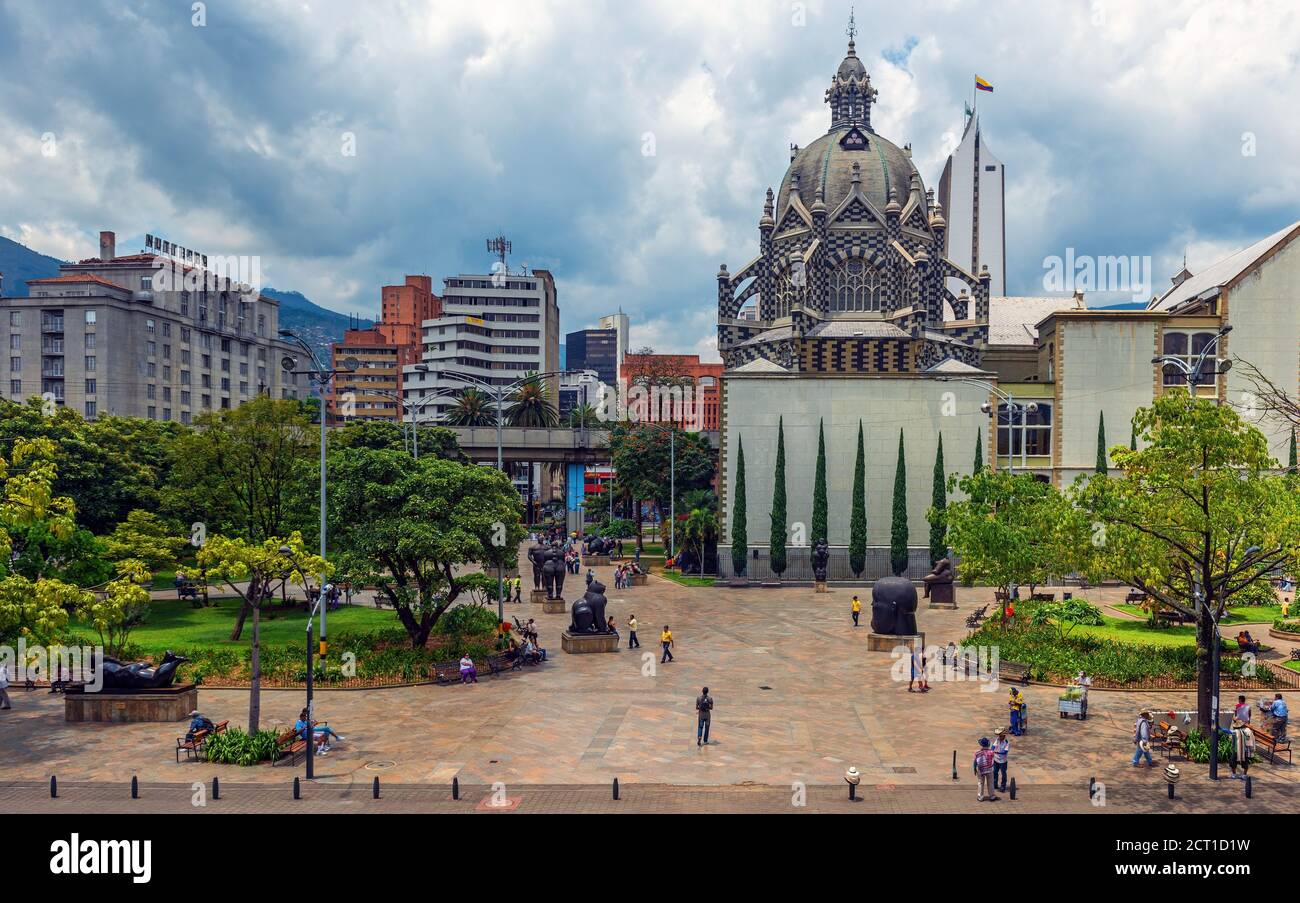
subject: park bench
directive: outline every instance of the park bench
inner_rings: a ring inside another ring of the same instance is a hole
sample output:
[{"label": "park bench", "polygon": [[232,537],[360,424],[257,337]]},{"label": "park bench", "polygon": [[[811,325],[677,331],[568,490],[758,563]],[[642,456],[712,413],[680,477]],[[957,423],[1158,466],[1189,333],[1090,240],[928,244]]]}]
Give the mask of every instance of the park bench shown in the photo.
[{"label": "park bench", "polygon": [[1158,619],[1181,624],[1191,624],[1195,622],[1195,618],[1191,615],[1176,609],[1161,609],[1157,615]]},{"label": "park bench", "polygon": [[1276,764],[1277,753],[1285,753],[1288,765],[1292,764],[1291,757],[1291,741],[1288,736],[1280,739],[1276,738],[1270,733],[1251,724],[1251,731],[1254,737],[1256,747],[1267,752],[1272,763]]},{"label": "park bench", "polygon": [[229,721],[224,721],[216,724],[212,730],[198,730],[191,738],[181,737],[177,738],[176,753],[176,760],[178,764],[180,755],[183,751],[187,756],[187,760],[196,761],[203,748],[204,744],[209,736],[222,733],[227,729]]},{"label": "park bench", "polygon": [[1005,680],[1018,681],[1024,686],[1028,686],[1030,681],[1030,670],[1028,666],[1019,663],[999,661],[998,666],[998,676],[999,680]]},{"label": "park bench", "polygon": [[489,657],[486,662],[490,676],[496,677],[500,672],[519,670],[525,662],[522,654],[513,654],[501,653]]},{"label": "park bench", "polygon": [[1126,604],[1140,604],[1145,603],[1148,599],[1148,595],[1144,592],[1136,590],[1130,590],[1125,597]]},{"label": "park bench", "polygon": [[[287,757],[292,765],[296,765],[298,759],[305,756],[307,751],[307,741],[303,739],[296,730],[290,729],[278,735],[276,743],[276,758],[272,761],[273,766]],[[317,722],[312,722],[314,727]]]},{"label": "park bench", "polygon": [[373,597],[374,607],[377,609],[382,609],[386,607],[392,607],[389,599],[385,594],[376,592]]},{"label": "park bench", "polygon": [[458,661],[435,663],[433,666],[433,674],[435,682],[440,684],[449,683],[457,683],[461,681],[460,668],[459,660]]},{"label": "park bench", "polygon": [[971,613],[966,620],[966,627],[970,629],[977,629],[986,616],[988,604]]}]

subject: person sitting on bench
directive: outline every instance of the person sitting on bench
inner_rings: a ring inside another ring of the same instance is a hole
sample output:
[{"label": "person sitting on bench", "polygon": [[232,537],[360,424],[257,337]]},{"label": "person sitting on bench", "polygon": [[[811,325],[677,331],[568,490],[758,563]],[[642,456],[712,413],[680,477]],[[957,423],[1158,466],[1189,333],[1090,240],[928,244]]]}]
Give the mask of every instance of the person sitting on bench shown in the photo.
[{"label": "person sitting on bench", "polygon": [[191,719],[185,738],[186,742],[194,740],[197,733],[201,731],[205,731],[210,732],[215,730],[215,724],[209,719],[197,710],[195,710],[188,714]]},{"label": "person sitting on bench", "polygon": [[1254,654],[1258,654],[1260,650],[1260,644],[1251,637],[1249,631],[1243,630],[1237,635],[1237,643],[1240,651]]},{"label": "person sitting on bench", "polygon": [[462,684],[469,683],[477,683],[477,673],[476,668],[471,657],[467,653],[461,658],[459,668]]},{"label": "person sitting on bench", "polygon": [[347,739],[336,733],[328,724],[318,724],[311,727],[308,715],[308,709],[302,709],[294,728],[300,739],[307,740],[309,726],[314,736],[314,740],[317,745],[317,752],[323,755],[330,751],[330,739],[341,741]]}]

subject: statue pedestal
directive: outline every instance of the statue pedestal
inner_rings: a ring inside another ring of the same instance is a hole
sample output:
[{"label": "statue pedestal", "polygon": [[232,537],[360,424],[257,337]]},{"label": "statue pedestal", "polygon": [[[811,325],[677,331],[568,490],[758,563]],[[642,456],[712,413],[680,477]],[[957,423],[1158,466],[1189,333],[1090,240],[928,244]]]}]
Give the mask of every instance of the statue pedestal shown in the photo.
[{"label": "statue pedestal", "polygon": [[646,585],[648,574],[633,574],[631,577],[631,581],[630,585],[635,586],[642,586]]},{"label": "statue pedestal", "polygon": [[561,644],[563,651],[570,654],[605,653],[614,653],[618,651],[618,636],[614,634],[570,634],[567,630],[562,633]]},{"label": "statue pedestal", "polygon": [[940,609],[955,610],[957,606],[955,600],[954,583],[935,583],[930,586],[929,609]]},{"label": "statue pedestal", "polygon": [[868,651],[877,652],[891,652],[900,646],[904,646],[910,649],[915,649],[918,643],[924,648],[924,633],[913,635],[884,635],[870,632],[867,639]]},{"label": "statue pedestal", "polygon": [[186,720],[190,712],[198,707],[197,687],[191,684],[156,690],[99,692],[66,693],[64,697],[66,722],[100,722],[123,723],[154,722],[176,722]]},{"label": "statue pedestal", "polygon": [[535,589],[531,591],[530,602],[536,604],[541,604],[547,601],[546,591],[543,589]]},{"label": "statue pedestal", "polygon": [[608,555],[587,555],[580,560],[583,567],[608,567],[611,563]]},{"label": "statue pedestal", "polygon": [[829,592],[827,585],[825,581],[814,581],[815,593],[825,593]]},{"label": "statue pedestal", "polygon": [[544,613],[563,613],[568,612],[570,607],[568,602],[562,598],[544,599]]}]

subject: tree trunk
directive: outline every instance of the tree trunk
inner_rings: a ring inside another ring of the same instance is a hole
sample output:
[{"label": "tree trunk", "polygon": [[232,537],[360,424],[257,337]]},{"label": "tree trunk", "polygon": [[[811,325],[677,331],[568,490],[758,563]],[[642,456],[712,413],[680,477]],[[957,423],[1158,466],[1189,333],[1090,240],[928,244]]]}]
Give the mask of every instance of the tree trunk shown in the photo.
[{"label": "tree trunk", "polygon": [[248,599],[251,595],[245,597],[242,603],[230,636],[230,641],[235,642],[240,639],[245,622],[250,609]]},{"label": "tree trunk", "polygon": [[1213,646],[1215,641],[1213,625],[1209,613],[1212,609],[1212,603],[1207,600],[1198,614],[1197,623],[1197,717],[1198,725],[1202,733],[1210,742],[1214,742],[1215,732],[1212,726],[1213,716],[1213,697],[1216,691],[1213,678]]},{"label": "tree trunk", "polygon": [[260,606],[254,606],[252,613],[251,682],[248,727],[248,732],[251,736],[259,730],[260,713]]}]

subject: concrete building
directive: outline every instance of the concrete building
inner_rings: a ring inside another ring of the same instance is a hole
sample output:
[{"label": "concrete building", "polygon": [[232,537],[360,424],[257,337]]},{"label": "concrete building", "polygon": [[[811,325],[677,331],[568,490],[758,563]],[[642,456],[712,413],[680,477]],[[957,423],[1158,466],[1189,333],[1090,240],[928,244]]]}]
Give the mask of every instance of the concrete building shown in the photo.
[{"label": "concrete building", "polygon": [[939,203],[946,213],[947,229],[945,235],[944,256],[978,273],[986,266],[990,274],[990,293],[995,296],[1006,295],[1005,212],[1005,167],[992,153],[982,135],[977,112],[968,116],[960,144],[947,159],[938,186]]},{"label": "concrete building", "polygon": [[190,423],[201,412],[232,408],[260,394],[277,398],[306,397],[312,392],[306,378],[282,371],[281,359],[299,357],[299,349],[279,339],[278,301],[240,288],[207,268],[207,257],[187,252],[183,261],[152,250],[118,257],[114,232],[100,232],[100,256],[61,266],[59,276],[28,281],[29,297],[0,297],[0,319],[8,333],[9,375],[4,395],[14,401],[44,395],[89,417],[110,414]]},{"label": "concrete building", "polygon": [[571,368],[561,376],[558,403],[558,408],[561,424],[567,424],[571,413],[580,406],[587,405],[595,409],[601,401],[600,388],[603,380],[595,370],[586,370],[576,372]]},{"label": "concrete building", "polygon": [[617,362],[615,380],[609,385],[618,385],[622,379],[622,364],[629,350],[630,332],[630,323],[628,315],[620,311],[614,314],[603,316],[598,320],[598,328],[615,330],[616,338]]},{"label": "concrete building", "polygon": [[579,330],[566,335],[566,369],[576,371],[593,370],[606,385],[617,386],[621,357],[618,346],[619,337],[617,330],[613,328]]},{"label": "concrete building", "polygon": [[[510,385],[531,373],[552,373],[559,370],[559,312],[554,278],[547,270],[518,273],[502,272],[487,275],[462,274],[445,278],[441,316],[422,322],[421,361],[403,366],[402,389],[405,400],[411,404],[437,390],[460,390],[473,384],[457,376],[463,373],[494,386]],[[455,401],[451,397],[423,407],[420,421],[437,421]],[[558,399],[559,377],[550,377],[551,398]]]}]

